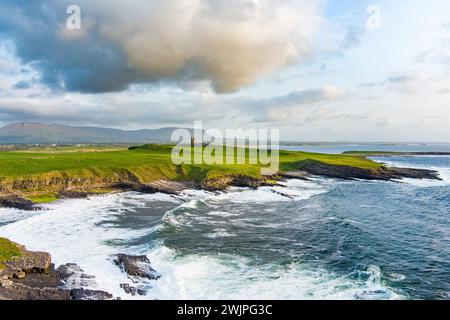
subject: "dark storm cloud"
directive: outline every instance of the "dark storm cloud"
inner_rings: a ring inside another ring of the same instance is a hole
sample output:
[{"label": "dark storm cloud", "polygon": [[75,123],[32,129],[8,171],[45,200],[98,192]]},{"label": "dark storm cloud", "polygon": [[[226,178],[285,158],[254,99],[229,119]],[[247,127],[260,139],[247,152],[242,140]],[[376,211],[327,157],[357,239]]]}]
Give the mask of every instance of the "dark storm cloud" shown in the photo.
[{"label": "dark storm cloud", "polygon": [[41,76],[40,81],[54,88],[65,89],[70,91],[93,92],[116,91],[125,89],[132,78],[136,78],[135,74],[124,67],[124,55],[110,43],[107,43],[94,32],[73,41],[64,41],[59,32],[67,17],[65,1],[53,2],[47,6],[45,1],[14,1],[4,0],[0,7],[0,30],[2,37],[13,40],[17,56],[25,63],[30,63],[39,71]]},{"label": "dark storm cloud", "polygon": [[48,86],[62,90],[94,93],[120,91],[126,89],[130,84],[166,81],[181,82],[209,80],[213,88],[220,93],[233,92],[244,86],[251,85],[261,77],[298,61],[310,51],[307,40],[314,30],[317,23],[316,14],[316,1],[288,0],[283,2],[263,0],[232,0],[224,2],[215,0],[186,1],[182,0],[162,1],[157,0],[97,1],[80,0],[75,3],[82,9],[82,30],[70,30],[65,27],[67,16],[66,9],[74,1],[62,0],[33,1],[17,0],[3,0],[0,5],[0,33],[2,38],[12,40],[15,46],[16,54],[24,63],[32,65],[40,74],[40,81]]}]

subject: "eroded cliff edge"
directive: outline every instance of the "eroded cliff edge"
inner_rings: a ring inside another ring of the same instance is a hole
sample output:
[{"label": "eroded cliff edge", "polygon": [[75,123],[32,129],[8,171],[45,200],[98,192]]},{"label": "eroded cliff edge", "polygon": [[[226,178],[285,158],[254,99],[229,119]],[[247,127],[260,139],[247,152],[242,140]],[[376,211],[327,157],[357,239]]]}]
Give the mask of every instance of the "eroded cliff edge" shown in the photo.
[{"label": "eroded cliff edge", "polygon": [[29,251],[23,246],[3,238],[0,238],[0,300],[108,300],[113,299],[112,295],[106,292],[99,290],[92,290],[85,288],[91,285],[95,277],[85,274],[83,270],[75,264],[68,264],[57,267],[52,263],[51,255],[46,252],[37,252]]}]

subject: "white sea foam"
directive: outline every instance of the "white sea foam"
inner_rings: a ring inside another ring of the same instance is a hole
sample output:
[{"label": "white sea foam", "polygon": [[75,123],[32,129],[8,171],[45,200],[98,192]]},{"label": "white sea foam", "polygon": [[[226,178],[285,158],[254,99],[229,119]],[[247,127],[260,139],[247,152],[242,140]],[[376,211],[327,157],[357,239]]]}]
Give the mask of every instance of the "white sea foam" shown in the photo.
[{"label": "white sea foam", "polygon": [[38,211],[28,211],[15,209],[7,208],[0,208],[0,225],[7,224],[22,220],[41,213]]},{"label": "white sea foam", "polygon": [[[244,217],[238,217],[243,213],[238,211],[230,212],[216,211],[217,203],[225,202],[238,204],[257,203],[265,203],[295,201],[305,200],[319,194],[326,192],[326,189],[317,181],[289,180],[281,183],[282,186],[268,187],[263,187],[255,189],[231,187],[227,192],[218,192],[214,193],[200,190],[186,190],[178,197],[187,202],[174,209],[169,211],[164,215],[163,220],[165,223],[178,228],[191,225],[195,219],[196,222],[207,222],[212,225],[222,225],[228,223],[224,221],[211,220],[207,217],[190,213],[190,211],[206,206],[212,206],[211,210],[206,214],[209,216],[219,216],[232,219],[233,224],[240,226],[252,226],[251,221]],[[274,227],[280,227],[284,225],[266,224],[265,226],[269,228]]]},{"label": "white sea foam", "polygon": [[17,222],[0,227],[0,235],[25,245],[30,250],[41,250],[51,252],[54,263],[58,265],[70,262],[77,263],[88,274],[95,275],[99,288],[107,291],[117,296],[127,297],[119,286],[120,283],[131,283],[112,262],[112,257],[121,251],[107,242],[132,239],[146,234],[150,230],[132,230],[111,227],[102,223],[106,218],[110,219],[117,215],[123,214],[126,205],[135,204],[144,201],[173,201],[166,195],[161,194],[149,195],[125,194],[96,197],[90,200],[82,199],[61,201],[57,204],[49,205],[47,211],[43,211],[39,214]]},{"label": "white sea foam", "polygon": [[[104,223],[126,213],[127,208],[138,206],[154,201],[169,201],[180,204],[183,213],[177,214],[180,207],[169,212],[163,218],[178,227],[189,221],[195,213],[189,213],[199,205],[207,205],[209,201],[252,201],[263,202],[265,197],[271,197],[272,201],[296,201],[326,191],[316,182],[288,181],[283,191],[293,195],[294,199],[277,194],[278,188],[262,188],[262,190],[235,190],[230,194],[217,194],[204,192],[188,191],[180,197],[188,201],[183,204],[180,199],[165,195],[144,195],[129,193],[96,197],[90,200],[67,200],[48,206],[48,210],[28,217],[0,228],[0,235],[21,243],[33,250],[43,250],[51,252],[55,263],[60,264],[71,262],[77,263],[89,274],[95,275],[98,287],[124,299],[135,298],[125,294],[118,284],[132,282],[110,261],[114,255],[124,250],[114,245],[114,242],[126,241],[148,234],[152,229],[131,230]],[[148,254],[154,268],[162,274],[162,278],[151,283],[153,287],[144,298],[149,299],[326,299],[380,298],[385,299],[395,299],[400,297],[380,283],[379,273],[373,268],[367,271],[369,275],[376,274],[368,281],[355,280],[348,276],[337,276],[330,272],[299,263],[287,268],[273,265],[256,266],[246,259],[237,255],[230,256],[189,254],[181,256],[161,243],[154,243]],[[211,239],[237,236],[224,227],[212,227],[210,233],[205,236]],[[211,210],[203,219],[207,222],[217,216],[228,217],[241,223],[245,223],[245,217],[232,217],[233,213]],[[280,227],[269,223],[266,227]]]},{"label": "white sea foam", "polygon": [[369,280],[365,281],[357,281],[345,276],[337,276],[326,271],[315,268],[309,268],[305,265],[297,264],[287,268],[268,266],[256,267],[240,256],[220,256],[216,257],[193,255],[178,257],[175,252],[163,246],[154,249],[149,253],[156,268],[164,271],[164,276],[154,283],[154,287],[149,293],[149,298],[162,299],[270,299],[348,299],[363,298],[398,299],[402,297],[380,284],[380,273],[372,275],[372,269],[368,270]]},{"label": "white sea foam", "polygon": [[211,216],[226,217],[230,217],[239,216],[239,213],[233,213],[221,211],[211,211],[207,213],[207,214]]},{"label": "white sea foam", "polygon": [[[439,172],[439,177],[443,180],[418,179],[404,178],[396,181],[410,184],[419,187],[434,187],[445,186],[450,184],[450,168],[444,167],[419,165],[414,163],[386,160],[384,158],[382,162],[389,166],[396,167],[406,167],[416,169],[420,169],[433,170]],[[443,157],[441,156],[432,156],[435,157]]]},{"label": "white sea foam", "polygon": [[286,182],[279,183],[283,186],[266,187],[262,187],[255,190],[251,189],[236,188],[232,189],[227,193],[223,193],[214,197],[214,199],[224,201],[224,200],[236,203],[247,203],[251,202],[262,203],[293,201],[298,201],[307,199],[315,195],[325,192],[327,190],[315,182],[296,180],[289,180]]}]

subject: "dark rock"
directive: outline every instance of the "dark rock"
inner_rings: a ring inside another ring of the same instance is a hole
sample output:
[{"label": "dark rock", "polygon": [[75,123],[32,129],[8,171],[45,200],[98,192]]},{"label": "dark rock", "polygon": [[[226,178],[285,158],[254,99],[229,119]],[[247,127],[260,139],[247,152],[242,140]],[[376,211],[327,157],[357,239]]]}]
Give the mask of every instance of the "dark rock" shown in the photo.
[{"label": "dark rock", "polygon": [[280,174],[282,178],[291,179],[303,180],[307,181],[309,180],[310,174],[305,171],[292,171],[288,172],[284,172]]},{"label": "dark rock", "polygon": [[437,180],[442,180],[439,176],[439,172],[431,170],[419,169],[403,168],[391,167],[389,169],[392,175],[396,176],[400,178],[426,179]]},{"label": "dark rock", "polygon": [[80,268],[77,264],[70,263],[62,265],[55,271],[61,281],[63,281],[65,289],[70,292],[70,300],[110,300],[114,297],[109,293],[104,291],[98,290],[87,289],[84,287],[95,287],[97,284],[94,276],[90,275],[84,273],[84,270]]},{"label": "dark rock", "polygon": [[56,271],[59,277],[64,283],[68,289],[79,289],[85,287],[95,287],[97,284],[95,280],[95,276],[89,275],[84,273],[84,270],[80,268],[77,264],[69,263],[70,264],[61,265]]},{"label": "dark rock", "polygon": [[140,256],[136,256],[123,254],[118,254],[114,260],[114,263],[120,267],[123,272],[127,273],[130,277],[130,279],[134,281],[133,277],[144,278],[152,280],[160,279],[161,275],[154,270],[151,266],[150,261],[145,255]]},{"label": "dark rock", "polygon": [[295,197],[286,193],[280,192],[275,190],[271,190],[272,193],[279,195],[283,197],[291,199],[295,199]]},{"label": "dark rock", "polygon": [[131,294],[133,296],[135,296],[136,295],[138,290],[137,288],[124,283],[125,284],[120,284],[120,287],[126,292],[124,293]]},{"label": "dark rock", "polygon": [[9,280],[5,280],[0,283],[0,295],[3,299],[14,300],[70,300],[70,295],[68,291],[60,288],[54,287],[46,287],[42,288],[36,287],[32,287],[19,283]]},{"label": "dark rock", "polygon": [[145,287],[138,287],[137,290],[138,295],[144,296],[147,295],[148,291]]},{"label": "dark rock", "polygon": [[200,186],[193,182],[175,181],[171,181],[159,180],[158,181],[154,181],[150,183],[144,184],[139,183],[133,184],[128,185],[128,188],[138,192],[145,193],[151,193],[149,194],[158,193],[162,193],[174,195],[178,195],[183,191],[187,189],[196,189]]},{"label": "dark rock", "polygon": [[62,280],[58,276],[53,267],[46,273],[29,273],[22,279],[13,280],[17,283],[19,283],[29,287],[38,288],[62,288],[63,284]]},{"label": "dark rock", "polygon": [[400,168],[393,168],[381,167],[377,169],[366,169],[355,167],[335,165],[328,164],[313,160],[309,160],[301,164],[299,169],[315,175],[319,175],[328,177],[346,179],[350,180],[354,179],[375,180],[382,180],[387,181],[395,179],[407,178],[424,179],[429,179],[440,180],[438,172],[431,170]]},{"label": "dark rock", "polygon": [[30,268],[33,272],[26,273],[22,271],[25,276],[18,279],[15,275],[7,280],[0,281],[0,295],[3,299],[14,300],[69,300],[70,296],[69,292],[61,287],[62,283],[54,270],[54,266],[52,265],[42,273],[41,266],[34,268]]},{"label": "dark rock", "polygon": [[24,210],[32,211],[33,210],[38,210],[39,208],[35,206],[35,205],[32,201],[18,197],[19,196],[9,196],[7,197],[1,197],[0,200],[0,207],[13,208]]},{"label": "dark rock", "polygon": [[58,193],[57,197],[60,199],[70,199],[74,198],[77,199],[82,198],[86,198],[90,196],[91,194],[87,192],[71,191],[69,191],[65,190],[67,191],[62,191]]},{"label": "dark rock", "polygon": [[73,300],[112,300],[114,296],[109,293],[104,291],[94,290],[85,289],[81,288],[82,289],[74,289],[70,290],[70,299]]},{"label": "dark rock", "polygon": [[51,262],[51,255],[45,252],[33,252],[26,250],[24,246],[17,245],[21,252],[20,256],[4,263],[5,267],[0,272],[0,300],[100,300],[113,299],[112,295],[104,291],[90,290],[82,288],[86,286],[92,287],[96,285],[94,277],[86,274],[77,264],[68,264],[61,266],[56,270],[54,266]]},{"label": "dark rock", "polygon": [[80,273],[84,272],[77,264],[71,263],[67,263],[69,264],[62,265],[57,268],[56,271],[59,277],[63,280],[67,280],[68,278],[76,273]]},{"label": "dark rock", "polygon": [[144,286],[137,286],[139,287],[130,286],[129,284],[124,283],[119,285],[125,291],[125,293],[130,294],[133,296],[134,296],[137,294],[143,296],[147,294],[148,292],[147,288]]}]

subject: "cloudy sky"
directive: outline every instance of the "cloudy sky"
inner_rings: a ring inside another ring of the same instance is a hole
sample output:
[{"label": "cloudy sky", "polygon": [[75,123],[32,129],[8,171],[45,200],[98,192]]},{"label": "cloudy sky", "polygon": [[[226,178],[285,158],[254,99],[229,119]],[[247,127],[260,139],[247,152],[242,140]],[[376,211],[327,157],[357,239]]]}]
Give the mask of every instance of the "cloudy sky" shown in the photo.
[{"label": "cloudy sky", "polygon": [[[119,0],[2,0],[0,4],[0,125],[26,121],[132,129],[168,126],[192,126],[194,120],[202,120],[207,127],[222,128],[280,128],[282,140],[323,141],[450,141],[450,2],[446,0],[367,1],[363,0]],[[77,5],[81,10],[81,29],[67,29],[67,20],[71,16],[66,12],[69,5]]]}]

